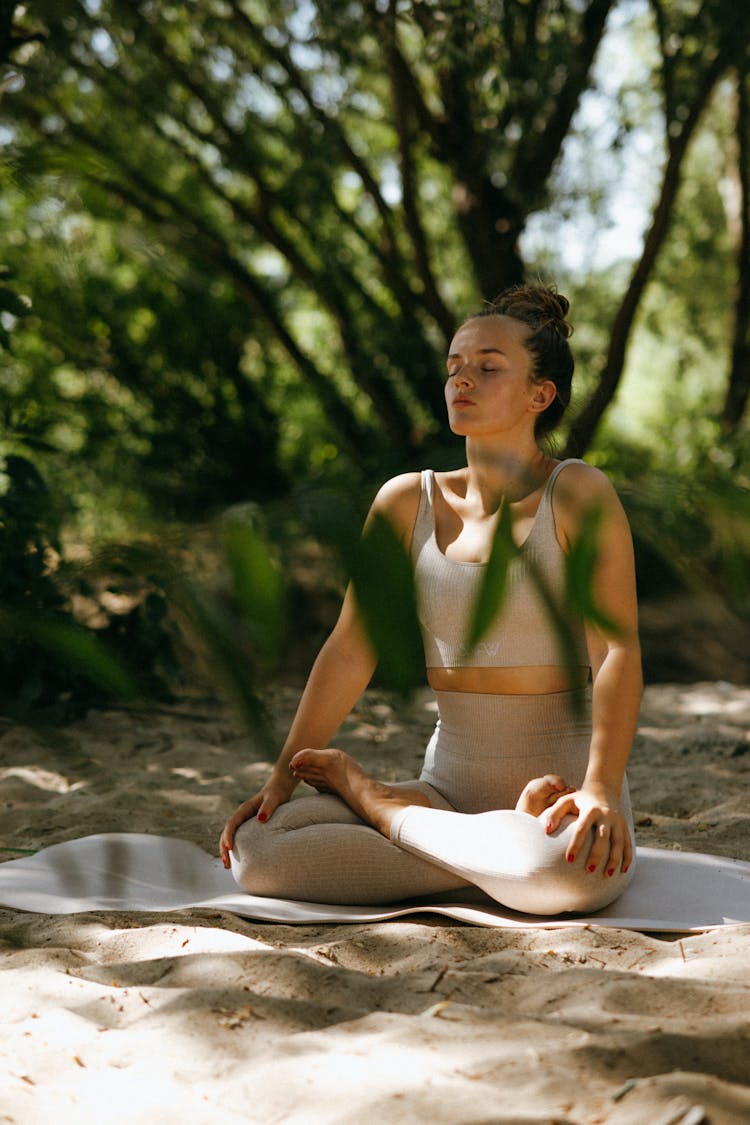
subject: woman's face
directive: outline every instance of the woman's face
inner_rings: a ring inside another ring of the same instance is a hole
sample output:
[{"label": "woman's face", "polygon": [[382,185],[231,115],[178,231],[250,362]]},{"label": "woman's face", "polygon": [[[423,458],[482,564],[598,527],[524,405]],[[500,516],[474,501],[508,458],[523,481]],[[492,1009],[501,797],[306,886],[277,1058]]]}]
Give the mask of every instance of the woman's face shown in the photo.
[{"label": "woman's face", "polygon": [[528,328],[521,322],[508,316],[497,315],[471,319],[459,328],[451,343],[447,360],[448,378],[445,390],[450,425],[453,432],[467,436],[481,436],[533,432],[536,417],[554,397],[554,385],[548,382],[536,383],[533,377],[533,359],[524,342]]}]

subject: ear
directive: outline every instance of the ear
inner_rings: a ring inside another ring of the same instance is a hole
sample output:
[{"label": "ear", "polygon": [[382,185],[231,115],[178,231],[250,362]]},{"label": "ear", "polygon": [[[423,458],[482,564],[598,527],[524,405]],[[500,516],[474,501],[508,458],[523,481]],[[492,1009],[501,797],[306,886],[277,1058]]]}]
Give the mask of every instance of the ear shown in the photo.
[{"label": "ear", "polygon": [[556,396],[556,388],[554,383],[549,379],[533,385],[531,404],[531,408],[533,412],[540,413],[547,409]]}]

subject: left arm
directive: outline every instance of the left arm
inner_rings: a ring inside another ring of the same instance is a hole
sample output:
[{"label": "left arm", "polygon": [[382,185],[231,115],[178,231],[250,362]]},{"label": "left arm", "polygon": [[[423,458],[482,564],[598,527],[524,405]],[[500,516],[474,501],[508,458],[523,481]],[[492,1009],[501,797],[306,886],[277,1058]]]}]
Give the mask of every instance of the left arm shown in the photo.
[{"label": "left arm", "polygon": [[567,814],[579,817],[567,854],[571,863],[581,851],[591,845],[586,862],[588,871],[600,869],[608,875],[627,870],[632,861],[632,843],[625,818],[620,809],[620,792],[638,718],[642,689],[642,681],[632,538],[625,513],[608,479],[590,466],[576,464],[561,474],[559,512],[555,513],[560,536],[568,544],[574,540],[585,514],[595,507],[601,514],[593,593],[595,605],[616,627],[610,631],[587,623],[587,636],[593,676],[592,731],[587,770],[580,790],[557,801],[548,815],[548,831],[553,831]]}]

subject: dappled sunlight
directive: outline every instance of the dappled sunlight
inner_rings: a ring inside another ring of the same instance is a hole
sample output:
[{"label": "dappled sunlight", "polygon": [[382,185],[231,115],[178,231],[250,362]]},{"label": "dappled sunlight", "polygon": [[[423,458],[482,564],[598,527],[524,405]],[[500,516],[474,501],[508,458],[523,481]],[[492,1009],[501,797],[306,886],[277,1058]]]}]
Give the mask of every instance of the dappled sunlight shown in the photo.
[{"label": "dappled sunlight", "polygon": [[[689,1070],[697,1097],[742,1108],[749,926],[675,938],[593,927],[548,931],[484,929],[427,916],[370,925],[274,925],[205,909],[158,915],[106,913],[58,917],[0,911],[0,944],[4,958],[0,984],[9,1051],[19,1059],[10,1080],[14,1099],[46,1115],[47,1106],[77,1104],[81,1121],[94,1120],[94,1106],[137,1087],[127,1106],[137,1116],[148,1105],[160,1121],[203,1125],[203,1106],[230,1123],[239,1106],[254,1107],[263,1089],[263,1118],[307,1125],[394,1116],[408,1106],[409,1117],[451,1123],[504,1112],[573,1120],[633,1104],[659,1105],[675,1095],[668,1076],[678,1066]],[[31,736],[7,739],[2,787],[21,784],[34,799],[34,827],[27,809],[6,809],[4,844],[21,848],[103,830],[164,831],[213,849],[223,815],[267,773],[268,765],[222,710],[179,703],[150,715],[95,711],[69,731],[76,753],[74,770],[63,747],[40,746]],[[700,685],[696,710],[690,708],[691,688],[648,688],[631,777],[640,841],[743,855],[746,819],[740,795],[746,784],[746,722],[737,706],[713,712],[700,709],[747,696]],[[339,741],[381,775],[411,776],[435,718],[427,691],[404,701],[378,691],[368,693]],[[299,693],[285,687],[275,692],[277,721],[287,723]]]},{"label": "dappled sunlight", "polygon": [[684,692],[681,702],[681,710],[688,715],[725,715],[737,718],[750,719],[750,690],[727,685],[722,690],[722,685],[705,685]]},{"label": "dappled sunlight", "polygon": [[72,782],[64,775],[35,766],[17,766],[0,770],[0,792],[5,797],[8,790],[14,788],[5,784],[15,778],[26,786],[52,793],[65,794],[76,792],[86,787],[88,783],[85,779]]},{"label": "dappled sunlight", "polygon": [[[0,718],[0,859],[24,856],[4,874],[26,906],[60,909],[35,853],[43,848],[76,916],[0,909],[1,1120],[22,1125],[351,1125],[537,1123],[572,1125],[724,1125],[749,1118],[750,925],[666,936],[578,920],[557,929],[454,907],[475,926],[424,912],[382,923],[282,925],[239,917],[230,907],[286,918],[330,916],[314,904],[248,904],[217,856],[221,829],[239,805],[259,818],[237,841],[244,885],[273,887],[261,854],[306,806],[274,807],[292,785],[280,769],[257,801],[298,707],[301,678],[336,621],[347,581],[354,592],[286,747],[323,744],[369,676],[373,680],[334,740],[384,782],[417,777],[438,713],[426,686],[419,615],[432,684],[464,693],[466,734],[484,724],[473,690],[496,691],[497,709],[465,766],[466,742],[445,751],[478,799],[463,803],[434,772],[434,785],[457,807],[483,807],[495,756],[508,805],[530,777],[510,776],[512,713],[551,710],[593,669],[594,732],[585,784],[599,805],[584,831],[615,846],[602,868],[617,869],[624,816],[614,806],[640,687],[628,522],[632,528],[647,687],[628,773],[638,846],[750,859],[750,648],[747,643],[750,560],[750,4],[720,0],[515,0],[471,5],[435,0],[209,0],[187,3],[18,0],[0,13],[4,222],[0,224]],[[727,917],[741,868],[673,855],[645,862],[613,918],[633,925]],[[288,866],[302,892],[323,897],[309,873],[356,882],[364,863],[346,841],[319,858],[310,832]],[[434,668],[420,536],[424,529],[444,568],[482,566],[471,602],[466,568],[436,596],[435,635],[451,652]],[[440,486],[429,520],[415,519],[418,468],[432,466]],[[331,839],[361,839],[402,864],[397,848],[358,822]],[[552,735],[550,766],[578,784],[559,759],[570,725]],[[589,462],[567,471],[552,503],[552,467],[558,457]],[[481,819],[473,819],[482,855],[501,846]],[[598,506],[599,469],[623,499]],[[705,906],[718,887],[721,908],[697,916],[692,871]],[[347,898],[372,897],[373,862]],[[352,810],[387,830],[350,786]],[[316,805],[353,819],[330,795]],[[538,278],[531,305],[518,283]]]}]

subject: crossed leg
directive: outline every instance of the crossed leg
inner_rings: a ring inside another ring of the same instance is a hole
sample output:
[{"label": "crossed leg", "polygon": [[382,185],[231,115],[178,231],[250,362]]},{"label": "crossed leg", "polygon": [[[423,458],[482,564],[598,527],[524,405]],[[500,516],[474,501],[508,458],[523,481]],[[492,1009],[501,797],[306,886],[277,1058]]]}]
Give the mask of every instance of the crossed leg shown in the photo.
[{"label": "crossed leg", "polygon": [[[374,827],[386,837],[390,837],[394,814],[400,809],[411,806],[429,807],[429,800],[421,791],[392,786],[369,777],[356,760],[336,747],[322,750],[304,750],[297,753],[289,764],[292,775],[322,792],[331,792],[342,798],[359,817]],[[563,794],[574,791],[559,775],[549,774],[532,780],[523,789],[514,810],[537,818]]]},{"label": "crossed leg", "polygon": [[420,791],[393,787],[369,778],[356,761],[338,749],[300,751],[290,763],[291,773],[319,790],[336,794],[364,821],[401,848],[471,882],[504,906],[526,913],[549,915],[567,912],[588,913],[604,907],[620,895],[630,881],[633,869],[606,879],[586,873],[584,849],[572,864],[567,862],[566,853],[574,819],[570,817],[550,836],[539,817],[569,786],[555,774],[535,779],[526,786],[515,808],[468,815],[434,808]]}]

